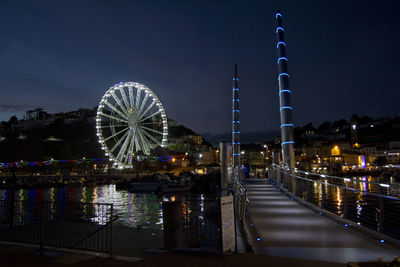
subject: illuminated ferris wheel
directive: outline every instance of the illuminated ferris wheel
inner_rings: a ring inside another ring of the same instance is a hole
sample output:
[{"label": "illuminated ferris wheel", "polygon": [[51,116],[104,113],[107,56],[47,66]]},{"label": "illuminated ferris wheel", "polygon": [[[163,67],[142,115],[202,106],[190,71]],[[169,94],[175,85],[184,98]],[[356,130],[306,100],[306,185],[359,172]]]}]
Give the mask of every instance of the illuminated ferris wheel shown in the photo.
[{"label": "illuminated ferris wheel", "polygon": [[100,101],[97,113],[96,122],[97,136],[106,156],[109,156],[110,160],[114,161],[114,165],[120,168],[124,168],[132,165],[132,160],[135,154],[140,154],[149,155],[152,149],[158,146],[165,147],[167,140],[168,133],[167,118],[163,107],[157,96],[147,87],[139,83],[131,82],[122,82],[113,86],[107,91]]}]

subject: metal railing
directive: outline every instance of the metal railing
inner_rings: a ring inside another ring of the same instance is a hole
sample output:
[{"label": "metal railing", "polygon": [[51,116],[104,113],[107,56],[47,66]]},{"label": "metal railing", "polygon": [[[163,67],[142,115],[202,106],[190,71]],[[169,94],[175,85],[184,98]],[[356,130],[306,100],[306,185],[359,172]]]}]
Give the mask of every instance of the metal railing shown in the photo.
[{"label": "metal railing", "polygon": [[243,220],[246,208],[247,200],[247,192],[244,186],[240,183],[239,176],[239,169],[240,168],[236,167],[233,174],[233,189],[235,200],[235,211],[241,223]]},{"label": "metal railing", "polygon": [[33,244],[38,245],[41,253],[44,247],[54,247],[71,249],[86,250],[107,253],[112,257],[112,246],[113,222],[116,218],[113,215],[113,204],[95,203],[61,202],[27,201],[9,201],[0,201],[0,240],[3,241]]},{"label": "metal railing", "polygon": [[269,177],[275,184],[286,189],[296,196],[301,198],[305,201],[310,203],[339,216],[376,231],[398,239],[400,239],[400,222],[398,219],[400,212],[400,199],[392,195],[390,188],[395,188],[397,185],[384,184],[370,181],[332,176],[301,171],[297,170],[283,169],[280,166],[274,165],[269,170]]}]

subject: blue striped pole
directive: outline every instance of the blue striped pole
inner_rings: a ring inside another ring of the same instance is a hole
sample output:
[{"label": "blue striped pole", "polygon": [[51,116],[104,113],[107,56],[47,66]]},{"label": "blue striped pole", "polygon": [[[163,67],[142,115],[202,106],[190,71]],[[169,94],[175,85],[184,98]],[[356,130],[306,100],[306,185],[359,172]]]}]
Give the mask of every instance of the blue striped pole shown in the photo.
[{"label": "blue striped pole", "polygon": [[237,64],[235,64],[234,76],[233,81],[233,91],[232,98],[233,96],[232,107],[232,146],[233,166],[233,170],[235,170],[235,168],[240,166],[240,117],[239,98],[239,94],[238,81],[239,81],[237,68]]},{"label": "blue striped pole", "polygon": [[277,11],[276,16],[277,26],[276,30],[277,38],[277,48],[278,58],[277,62],[278,66],[279,95],[280,103],[281,139],[281,143],[283,166],[288,167],[294,170],[295,166],[294,161],[295,161],[294,156],[293,123],[292,118],[291,91],[289,85],[288,63],[288,59],[286,55],[286,44],[284,38],[284,29],[282,25],[282,15],[280,11]]}]

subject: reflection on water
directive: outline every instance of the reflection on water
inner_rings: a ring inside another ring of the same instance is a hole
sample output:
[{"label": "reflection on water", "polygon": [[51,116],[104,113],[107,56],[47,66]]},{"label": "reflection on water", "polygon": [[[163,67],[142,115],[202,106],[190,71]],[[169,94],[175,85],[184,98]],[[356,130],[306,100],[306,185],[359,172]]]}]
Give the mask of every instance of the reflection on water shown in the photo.
[{"label": "reflection on water", "polygon": [[[88,204],[91,203],[108,203],[113,204],[113,214],[118,216],[118,220],[114,224],[135,228],[162,229],[163,224],[162,201],[180,201],[182,204],[182,210],[181,215],[190,217],[193,212],[200,221],[204,220],[207,207],[215,201],[212,198],[208,199],[203,195],[195,195],[187,196],[181,195],[160,197],[155,194],[134,193],[130,193],[126,190],[116,190],[115,185],[103,185],[99,186],[70,186],[36,189],[20,189],[14,192],[16,200],[34,202],[21,202],[20,205],[25,205],[22,211],[36,217],[40,215],[40,209],[34,201],[43,201],[54,202],[54,204],[49,204],[48,210],[49,216],[56,216],[63,218],[75,216],[81,220],[94,222],[98,224],[103,225],[109,221],[111,212],[110,207]],[[0,200],[8,200],[11,196],[10,190],[0,189]]]},{"label": "reflection on water", "polygon": [[[67,207],[64,203],[68,202],[89,203],[113,203],[114,215],[118,215],[119,219],[115,223],[134,228],[140,227],[145,228],[157,227],[160,229],[162,225],[162,201],[154,194],[150,194],[130,193],[125,190],[121,191],[117,191],[115,185],[103,185],[101,186],[86,186],[82,187],[74,186],[57,187],[38,189],[20,189],[15,192],[16,200],[42,201],[57,202],[57,205],[50,205],[51,214],[64,215],[67,211]],[[81,205],[81,212],[83,217],[91,216],[93,221],[101,224],[106,223],[102,217],[105,213],[98,210],[100,206],[94,205]],[[7,190],[0,189],[0,200],[6,200],[10,198],[11,192]],[[32,206],[29,211],[35,212]],[[103,214],[98,216],[95,214]]]},{"label": "reflection on water", "polygon": [[[352,177],[358,181],[335,179],[325,179],[310,181],[297,179],[296,194],[304,199],[340,216],[351,220],[358,224],[377,230],[400,239],[400,223],[397,218],[400,213],[400,201],[396,199],[400,196],[399,187],[389,187],[381,186],[378,178],[362,176],[363,177]],[[372,184],[367,182],[374,182]]]}]

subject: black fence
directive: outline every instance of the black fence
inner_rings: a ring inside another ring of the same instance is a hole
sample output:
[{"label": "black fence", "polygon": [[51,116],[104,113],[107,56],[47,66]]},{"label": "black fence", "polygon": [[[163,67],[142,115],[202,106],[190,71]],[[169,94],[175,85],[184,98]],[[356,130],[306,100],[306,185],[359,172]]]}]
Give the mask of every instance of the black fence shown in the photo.
[{"label": "black fence", "polygon": [[278,166],[273,166],[269,172],[269,176],[277,186],[284,187],[295,195],[312,204],[346,219],[350,220],[357,224],[398,239],[400,239],[400,222],[398,219],[400,212],[400,199],[392,194],[394,190],[392,189],[398,185],[382,184],[360,179],[337,177],[300,171],[283,170]]},{"label": "black fence", "polygon": [[[144,244],[140,241],[148,234],[153,233],[159,236],[163,234],[156,231],[154,225],[149,229],[150,222],[139,227],[127,226],[123,224],[124,215],[118,207],[112,204],[69,202],[22,201],[1,200],[0,205],[0,241],[37,245],[41,252],[46,247],[93,251],[102,253],[123,255],[133,253],[137,256],[150,248],[164,248],[161,238],[156,238],[152,236]],[[180,235],[176,248],[183,248],[213,254],[220,254],[222,247],[220,200],[218,196],[192,195],[178,195],[172,200],[165,200],[179,202],[179,211],[178,218]],[[127,242],[127,238],[131,240],[122,248],[120,244],[112,242]],[[159,213],[161,223],[158,227],[163,228],[162,217],[166,214]],[[156,206],[161,205],[161,201],[155,201]],[[159,212],[157,209],[152,212]]]},{"label": "black fence", "polygon": [[113,222],[116,218],[113,217],[113,204],[93,203],[63,202],[21,201],[9,201],[0,201],[0,240],[3,241],[32,244],[38,245],[41,253],[44,247],[52,247],[85,250],[107,253],[112,255],[112,248]]}]

